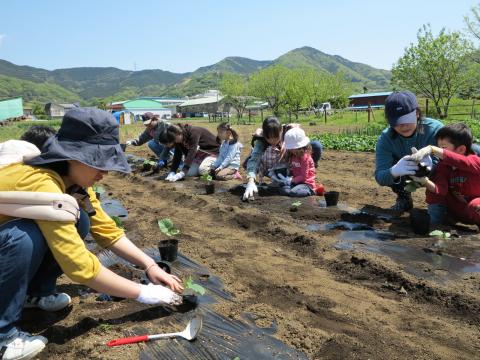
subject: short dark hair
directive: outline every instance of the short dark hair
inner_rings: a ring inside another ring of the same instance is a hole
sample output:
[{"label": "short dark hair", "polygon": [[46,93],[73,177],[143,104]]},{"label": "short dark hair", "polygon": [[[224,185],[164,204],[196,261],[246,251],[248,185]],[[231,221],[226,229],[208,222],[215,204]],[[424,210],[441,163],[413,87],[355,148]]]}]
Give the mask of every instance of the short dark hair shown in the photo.
[{"label": "short dark hair", "polygon": [[42,125],[33,125],[21,136],[20,140],[26,141],[31,143],[35,145],[39,150],[41,150],[45,142],[52,136],[56,135],[57,131],[53,128],[48,126]]},{"label": "short dark hair", "polygon": [[176,136],[183,133],[182,127],[178,124],[171,124],[173,125],[169,125],[167,129],[161,134],[160,135],[158,141],[162,144],[169,144],[175,142]]},{"label": "short dark hair", "polygon": [[268,139],[281,136],[282,131],[282,126],[280,122],[277,117],[272,116],[268,116],[263,122],[262,124],[263,138]]},{"label": "short dark hair", "polygon": [[471,153],[471,148],[473,141],[473,137],[471,129],[465,124],[460,122],[461,123],[456,123],[447,125],[441,128],[437,133],[435,137],[436,140],[443,139],[448,139],[456,148],[462,145],[466,146],[467,153]]},{"label": "short dark hair", "polygon": [[60,161],[42,164],[38,165],[35,165],[35,167],[39,167],[49,169],[56,172],[58,175],[63,176],[67,176],[69,173],[69,164],[67,160],[62,160],[64,161]]}]

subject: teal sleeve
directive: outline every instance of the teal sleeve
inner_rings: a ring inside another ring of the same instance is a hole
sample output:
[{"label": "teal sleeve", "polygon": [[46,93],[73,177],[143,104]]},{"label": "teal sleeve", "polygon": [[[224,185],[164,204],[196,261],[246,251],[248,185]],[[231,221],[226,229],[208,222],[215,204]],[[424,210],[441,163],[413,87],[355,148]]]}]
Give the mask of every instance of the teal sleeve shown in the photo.
[{"label": "teal sleeve", "polygon": [[391,167],[395,164],[393,153],[391,149],[392,144],[388,141],[386,133],[382,133],[377,143],[376,148],[375,154],[376,158],[375,171],[375,179],[379,185],[384,186],[388,186],[394,184],[394,178],[390,171]]},{"label": "teal sleeve", "polygon": [[247,178],[255,178],[258,171],[259,165],[260,165],[261,157],[265,150],[265,147],[263,142],[257,139],[254,143],[254,147],[247,163]]}]

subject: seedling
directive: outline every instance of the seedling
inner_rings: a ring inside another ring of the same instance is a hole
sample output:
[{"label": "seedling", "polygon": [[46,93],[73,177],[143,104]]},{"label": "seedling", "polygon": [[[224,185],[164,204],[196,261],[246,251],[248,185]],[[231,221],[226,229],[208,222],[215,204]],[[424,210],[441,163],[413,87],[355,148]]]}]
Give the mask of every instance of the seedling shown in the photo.
[{"label": "seedling", "polygon": [[201,295],[204,295],[206,290],[205,289],[205,288],[200,285],[193,282],[192,276],[190,276],[186,279],[185,279],[183,284],[184,290],[189,290],[194,293]]},{"label": "seedling", "polygon": [[429,233],[430,236],[435,236],[441,238],[439,239],[448,240],[451,236],[452,235],[448,232],[444,232],[440,230],[435,230]]},{"label": "seedling", "polygon": [[180,233],[180,230],[177,229],[170,218],[165,218],[163,219],[158,220],[158,225],[161,232],[170,237],[176,235]]},{"label": "seedling", "polygon": [[101,195],[105,193],[105,191],[104,187],[103,187],[99,185],[94,184],[92,187],[92,190],[96,193],[100,194]]},{"label": "seedling", "polygon": [[407,180],[405,185],[404,190],[412,193],[416,191],[417,189],[422,187],[421,185],[412,180]]},{"label": "seedling", "polygon": [[142,163],[145,165],[153,166],[156,165],[156,162],[151,160],[146,160]]},{"label": "seedling", "polygon": [[298,210],[299,206],[302,205],[302,202],[298,201],[291,203],[290,211],[293,212],[299,211]]},{"label": "seedling", "polygon": [[111,216],[112,219],[115,223],[117,227],[123,230],[125,229],[125,226],[124,228],[123,223],[121,219],[117,216]]},{"label": "seedling", "polygon": [[206,183],[208,183],[212,182],[213,178],[212,177],[209,173],[205,173],[207,174],[202,175],[201,179]]}]

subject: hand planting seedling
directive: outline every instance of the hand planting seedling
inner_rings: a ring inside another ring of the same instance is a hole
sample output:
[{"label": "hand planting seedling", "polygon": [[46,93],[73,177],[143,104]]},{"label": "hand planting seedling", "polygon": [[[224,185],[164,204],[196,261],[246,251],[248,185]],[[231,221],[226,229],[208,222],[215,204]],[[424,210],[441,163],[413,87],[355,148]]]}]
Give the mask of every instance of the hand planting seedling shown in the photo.
[{"label": "hand planting seedling", "polygon": [[200,295],[204,295],[206,291],[205,288],[200,285],[193,282],[192,276],[190,276],[184,280],[183,284],[184,290],[184,295],[186,291],[187,292],[196,294]]},{"label": "hand planting seedling", "polygon": [[123,223],[121,219],[117,216],[111,216],[112,219],[115,223],[117,227],[124,230],[126,228],[123,225]]},{"label": "hand planting seedling", "polygon": [[301,203],[303,202],[297,201],[291,204],[290,210],[291,212],[295,212],[298,211],[298,207],[303,204]]},{"label": "hand planting seedling", "polygon": [[161,232],[170,237],[176,235],[180,233],[180,230],[177,229],[170,218],[165,218],[163,219],[158,220],[158,225]]}]

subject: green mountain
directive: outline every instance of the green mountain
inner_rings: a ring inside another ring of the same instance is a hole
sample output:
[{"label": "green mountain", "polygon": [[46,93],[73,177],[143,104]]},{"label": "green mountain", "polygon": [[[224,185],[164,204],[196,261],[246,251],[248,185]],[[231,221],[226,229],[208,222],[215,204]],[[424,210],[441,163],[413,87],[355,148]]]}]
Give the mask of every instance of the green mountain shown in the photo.
[{"label": "green mountain", "polygon": [[73,102],[81,100],[78,94],[72,92],[58,85],[46,82],[36,82],[25,80],[18,78],[0,75],[0,99],[7,98],[22,97],[25,103],[34,101],[39,102]]},{"label": "green mountain", "polygon": [[291,51],[272,61],[259,61],[241,57],[228,57],[213,65],[202,67],[193,72],[187,73],[176,73],[160,70],[127,71],[112,67],[83,67],[64,69],[59,69],[51,71],[28,66],[19,66],[4,60],[0,61],[0,97],[23,96],[26,101],[64,101],[81,100],[90,102],[95,98],[107,98],[111,100],[118,100],[138,96],[178,96],[193,95],[206,90],[217,87],[222,73],[231,72],[248,75],[273,64],[279,64],[291,68],[308,66],[324,72],[333,73],[341,72],[360,90],[364,85],[370,90],[385,90],[389,88],[390,72],[386,70],[377,69],[367,65],[350,61],[337,55],[329,55],[310,47],[302,47]]},{"label": "green mountain", "polygon": [[315,68],[319,71],[324,71],[330,73],[335,73],[342,72],[347,79],[358,85],[365,86],[371,90],[385,89],[389,88],[390,80],[391,76],[390,71],[378,69],[372,67],[361,63],[352,62],[337,55],[329,55],[310,47],[302,47],[291,51],[277,58],[273,63],[285,66],[291,68],[306,66]]}]

